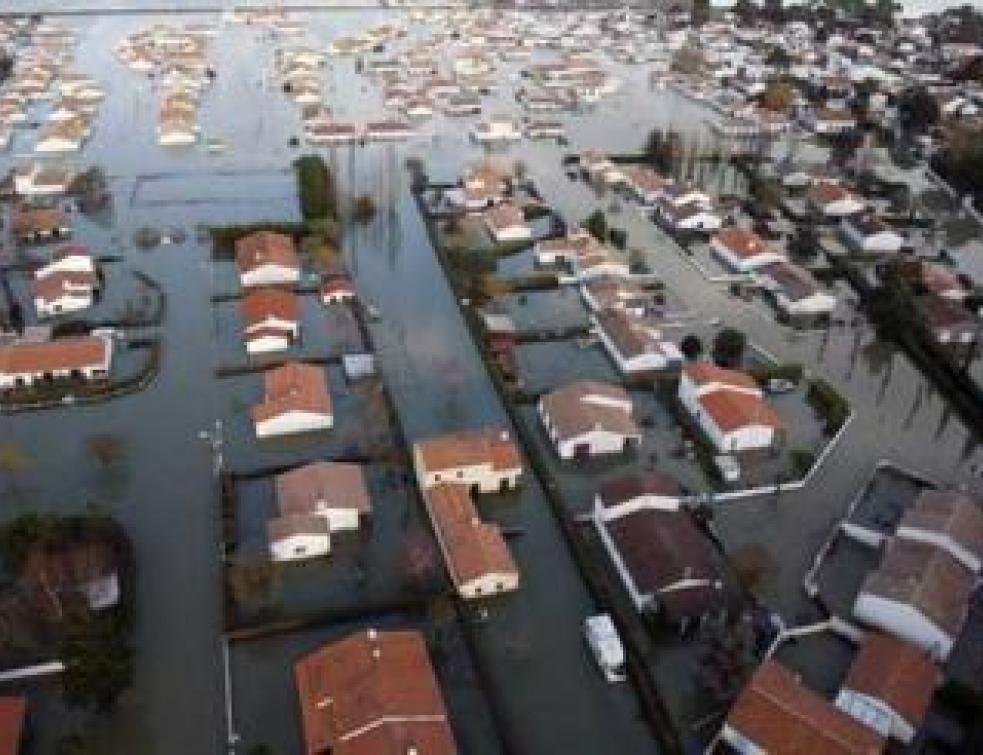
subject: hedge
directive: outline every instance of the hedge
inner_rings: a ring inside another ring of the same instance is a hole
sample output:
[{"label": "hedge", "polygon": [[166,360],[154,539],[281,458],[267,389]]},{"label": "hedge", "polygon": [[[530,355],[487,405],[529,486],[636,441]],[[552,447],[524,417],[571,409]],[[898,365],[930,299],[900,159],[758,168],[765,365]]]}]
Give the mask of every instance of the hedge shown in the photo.
[{"label": "hedge", "polygon": [[833,435],[845,424],[850,412],[849,403],[828,383],[820,378],[810,382],[807,394],[807,399],[814,408],[825,420],[824,432],[828,435]]},{"label": "hedge", "polygon": [[294,163],[297,178],[302,217],[309,221],[315,219],[334,218],[338,216],[335,189],[330,171],[323,159],[316,155],[307,155],[297,159]]}]

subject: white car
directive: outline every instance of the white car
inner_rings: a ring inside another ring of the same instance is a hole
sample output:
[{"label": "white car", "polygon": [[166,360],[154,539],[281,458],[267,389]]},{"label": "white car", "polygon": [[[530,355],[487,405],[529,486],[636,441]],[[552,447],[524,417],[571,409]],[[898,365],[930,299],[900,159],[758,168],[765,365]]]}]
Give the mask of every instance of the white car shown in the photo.
[{"label": "white car", "polygon": [[597,663],[607,681],[612,683],[626,680],[625,665],[625,653],[619,636],[613,622],[608,614],[599,614],[587,618],[584,625],[585,637]]}]

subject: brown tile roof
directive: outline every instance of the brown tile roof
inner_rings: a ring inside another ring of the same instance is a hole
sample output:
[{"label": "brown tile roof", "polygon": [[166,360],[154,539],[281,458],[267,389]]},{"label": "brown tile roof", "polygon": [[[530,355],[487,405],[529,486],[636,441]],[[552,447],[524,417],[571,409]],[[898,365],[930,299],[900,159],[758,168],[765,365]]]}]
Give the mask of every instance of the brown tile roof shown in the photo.
[{"label": "brown tile roof", "polygon": [[300,312],[300,306],[298,298],[293,292],[276,289],[259,289],[248,293],[240,300],[240,307],[245,326],[248,327],[262,323],[268,316],[291,322],[299,322]]},{"label": "brown tile roof", "polygon": [[299,262],[292,238],[286,235],[267,231],[258,231],[238,239],[235,243],[236,264],[241,272],[247,272],[268,264],[272,264],[289,268],[295,270],[299,270]]},{"label": "brown tile roof", "polygon": [[525,219],[522,210],[517,206],[509,202],[503,202],[498,205],[484,212],[482,216],[486,223],[494,230],[501,230],[515,226],[525,226]]},{"label": "brown tile roof", "polygon": [[661,342],[658,333],[631,319],[625,311],[620,309],[606,309],[596,315],[597,324],[606,334],[622,357],[629,358],[646,354],[654,354],[662,352]]},{"label": "brown tile roof", "polygon": [[411,631],[376,632],[370,629],[326,645],[299,660],[293,669],[300,704],[306,755],[405,755],[415,747],[419,755],[455,755],[457,751],[442,697],[421,634]]},{"label": "brown tile roof", "polygon": [[59,208],[19,208],[14,210],[12,217],[12,230],[17,237],[42,232],[49,232],[70,226],[67,215]]},{"label": "brown tile roof", "polygon": [[313,514],[291,514],[273,518],[267,522],[267,529],[268,539],[272,543],[289,538],[295,535],[329,535],[329,523],[325,517]]},{"label": "brown tile roof", "polygon": [[974,586],[973,574],[944,550],[929,544],[894,537],[887,541],[878,569],[869,575],[864,582],[862,591],[910,605],[919,611],[953,638],[957,637],[965,620],[968,602]]},{"label": "brown tile roof", "polygon": [[55,249],[51,256],[52,260],[59,260],[79,256],[92,258],[92,254],[88,247],[80,243],[63,244]]},{"label": "brown tile roof", "polygon": [[257,423],[293,411],[301,411],[329,415],[333,412],[332,400],[328,388],[325,371],[321,366],[292,362],[269,370],[264,373],[265,394],[263,403],[257,405],[252,408],[252,420]]},{"label": "brown tile roof", "polygon": [[702,396],[699,400],[700,405],[713,419],[719,429],[726,432],[752,425],[762,425],[774,428],[781,427],[783,423],[776,411],[760,396],[729,390],[717,390]]},{"label": "brown tile roof", "polygon": [[978,500],[957,491],[924,490],[918,497],[912,507],[906,510],[898,526],[927,530],[951,537],[955,542],[979,558],[983,559],[983,510]]},{"label": "brown tile roof", "polygon": [[762,238],[752,231],[735,226],[733,226],[720,230],[713,239],[726,248],[734,255],[743,258],[750,258],[770,251],[768,245]]},{"label": "brown tile roof", "polygon": [[610,480],[602,484],[598,494],[604,507],[615,506],[632,500],[641,496],[678,497],[681,493],[678,483],[669,476],[654,472],[629,475]]},{"label": "brown tile roof", "polygon": [[0,701],[0,755],[18,755],[21,750],[21,744],[27,713],[27,699],[22,696],[1,696]]},{"label": "brown tile roof", "polygon": [[427,471],[432,472],[489,463],[496,472],[522,468],[522,461],[519,449],[507,431],[489,428],[451,433],[423,440],[415,444],[417,450]]},{"label": "brown tile roof", "polygon": [[942,681],[941,673],[929,657],[914,645],[884,633],[874,631],[867,634],[854,659],[843,687],[850,690],[870,696],[883,702],[915,728],[921,723],[930,704],[936,688]]},{"label": "brown tile roof", "polygon": [[640,436],[640,431],[632,416],[632,411],[613,406],[600,404],[590,400],[591,395],[614,401],[632,403],[628,393],[620,387],[594,381],[583,380],[571,383],[543,396],[542,400],[547,415],[561,440],[569,439],[598,428],[613,433],[628,436]]},{"label": "brown tile roof", "polygon": [[721,367],[709,362],[698,362],[685,365],[682,369],[683,373],[695,384],[699,386],[711,383],[718,383],[725,386],[731,386],[756,390],[760,392],[760,388],[755,380],[746,373]]},{"label": "brown tile roof", "polygon": [[320,292],[322,296],[326,296],[334,294],[339,294],[354,295],[355,291],[352,282],[348,278],[339,276],[327,279],[321,285]]},{"label": "brown tile roof", "polygon": [[848,198],[853,196],[849,190],[838,184],[822,181],[814,184],[809,191],[809,195],[812,200],[818,204],[824,206],[833,202]]},{"label": "brown tile roof", "polygon": [[498,573],[517,573],[517,568],[497,525],[481,521],[466,485],[438,484],[424,493],[431,518],[443,550],[448,570],[454,583],[459,586],[489,574]]},{"label": "brown tile roof", "polygon": [[65,293],[74,290],[86,289],[90,291],[97,289],[100,281],[95,273],[86,271],[60,271],[31,281],[31,291],[34,298],[49,302],[57,299]]},{"label": "brown tile roof", "polygon": [[351,508],[362,514],[371,513],[371,502],[362,467],[358,464],[335,462],[317,462],[297,468],[276,476],[275,481],[279,510],[284,514],[314,513],[318,501],[324,501],[329,508]]},{"label": "brown tile roof", "polygon": [[755,673],[732,707],[727,720],[728,725],[766,751],[778,755],[880,755],[883,749],[883,741],[875,732],[840,710],[814,692],[803,686],[788,670],[775,660],[767,660]]},{"label": "brown tile roof", "polygon": [[684,579],[704,580],[710,583],[710,591],[716,594],[716,604],[721,607],[727,601],[723,588],[723,576],[718,566],[719,560],[711,543],[695,524],[689,514],[683,511],[667,511],[643,509],[604,523],[639,593],[655,595],[658,599],[661,593]]},{"label": "brown tile roof", "polygon": [[73,336],[41,342],[24,342],[0,346],[0,374],[39,374],[49,372],[97,367],[107,362],[110,346],[105,338],[90,336]]}]

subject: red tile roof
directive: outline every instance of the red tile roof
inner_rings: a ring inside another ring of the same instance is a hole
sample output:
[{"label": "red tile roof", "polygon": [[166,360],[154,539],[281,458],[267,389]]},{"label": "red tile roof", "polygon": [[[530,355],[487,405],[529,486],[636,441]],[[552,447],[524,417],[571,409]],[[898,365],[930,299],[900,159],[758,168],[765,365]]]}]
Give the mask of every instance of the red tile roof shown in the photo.
[{"label": "red tile roof", "polygon": [[276,289],[258,289],[245,295],[240,302],[240,307],[246,327],[261,323],[268,317],[272,317],[291,322],[299,322],[300,310],[299,300],[293,292]]},{"label": "red tile roof", "polygon": [[921,723],[930,704],[936,688],[942,681],[941,673],[929,657],[915,646],[890,635],[874,631],[867,634],[843,684],[843,688],[867,695],[883,702],[916,729]]},{"label": "red tile roof", "polygon": [[448,570],[456,586],[460,586],[489,574],[512,574],[518,571],[499,529],[496,525],[481,521],[466,485],[438,484],[425,492],[428,510],[443,549]]},{"label": "red tile roof", "polygon": [[279,509],[284,514],[301,514],[314,512],[318,501],[324,501],[330,508],[337,509],[348,508],[356,510],[361,514],[368,514],[371,510],[371,502],[362,466],[358,464],[337,462],[318,462],[305,465],[276,476],[275,484]]},{"label": "red tile roof", "polygon": [[269,264],[280,266],[295,270],[299,270],[299,262],[292,237],[286,235],[267,231],[259,231],[238,239],[235,243],[236,264],[241,272],[247,272]]},{"label": "red tile roof", "polygon": [[49,372],[96,367],[105,363],[108,359],[109,344],[105,338],[90,336],[75,336],[56,339],[50,341],[17,343],[0,347],[0,374],[38,374]]},{"label": "red tile roof", "polygon": [[698,401],[721,431],[727,432],[749,426],[760,425],[777,428],[782,426],[782,420],[775,410],[760,396],[728,390],[717,390],[702,396]]},{"label": "red tile roof", "polygon": [[720,230],[713,239],[737,257],[746,258],[751,258],[770,251],[766,242],[754,232],[735,226]]},{"label": "red tile roof", "polygon": [[801,684],[788,670],[775,660],[767,660],[755,673],[732,707],[727,720],[728,725],[764,750],[775,755],[880,755],[883,749],[883,741],[876,733]]},{"label": "red tile roof", "polygon": [[18,755],[21,749],[21,744],[27,711],[27,699],[22,696],[2,696],[0,700],[0,755]]},{"label": "red tile roof", "polygon": [[427,472],[437,472],[450,469],[488,464],[497,472],[522,468],[522,461],[519,449],[506,430],[487,428],[452,433],[430,438],[416,443],[416,449]]},{"label": "red tile roof", "polygon": [[932,544],[892,537],[886,543],[878,569],[868,575],[863,584],[862,591],[912,606],[954,639],[958,636],[966,619],[968,602],[975,585],[975,575],[946,551]]},{"label": "red tile roof", "polygon": [[457,750],[447,718],[445,706],[421,634],[411,631],[376,632],[368,630],[324,646],[295,663],[294,673],[300,704],[306,755],[405,755],[414,748],[421,755],[455,755]]},{"label": "red tile roof", "polygon": [[333,411],[332,400],[328,388],[325,370],[319,366],[296,362],[292,362],[264,372],[265,395],[263,403],[253,407],[252,412],[253,421],[258,423],[292,411],[301,411],[327,415],[331,415]]},{"label": "red tile roof", "polygon": [[708,362],[700,362],[684,365],[683,372],[695,385],[704,385],[710,383],[718,383],[725,386],[732,386],[760,391],[758,384],[750,375],[736,370],[727,369]]}]

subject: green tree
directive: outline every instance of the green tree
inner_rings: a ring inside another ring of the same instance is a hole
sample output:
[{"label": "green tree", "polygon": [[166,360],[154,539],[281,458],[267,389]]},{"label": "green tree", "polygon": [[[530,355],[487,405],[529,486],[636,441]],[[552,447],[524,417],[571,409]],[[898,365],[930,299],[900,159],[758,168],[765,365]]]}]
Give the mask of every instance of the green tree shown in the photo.
[{"label": "green tree", "polygon": [[693,334],[689,334],[682,339],[680,345],[680,349],[686,358],[692,361],[699,358],[703,351],[703,345],[699,337]]},{"label": "green tree", "polygon": [[61,677],[64,699],[69,705],[94,709],[101,712],[109,711],[113,708],[119,695],[131,685],[133,673],[133,652],[127,641],[117,613],[111,612],[104,615],[94,615],[87,612],[80,612],[69,618],[66,634],[61,647],[60,658],[65,665],[65,671]]},{"label": "green tree", "polygon": [[747,341],[745,334],[733,328],[723,328],[716,336],[713,343],[712,352],[714,361],[722,367],[733,368],[739,367],[742,361]]},{"label": "green tree", "polygon": [[898,115],[901,128],[908,134],[915,134],[924,133],[938,122],[940,117],[940,109],[937,101],[927,90],[923,85],[906,89],[898,98]]},{"label": "green tree", "polygon": [[602,210],[598,209],[593,212],[583,223],[584,228],[593,236],[600,241],[605,241],[607,237],[608,231],[607,220]]},{"label": "green tree", "polygon": [[334,183],[330,170],[322,158],[317,155],[307,155],[297,159],[294,163],[297,179],[302,214],[305,220],[336,218],[338,214]]}]

